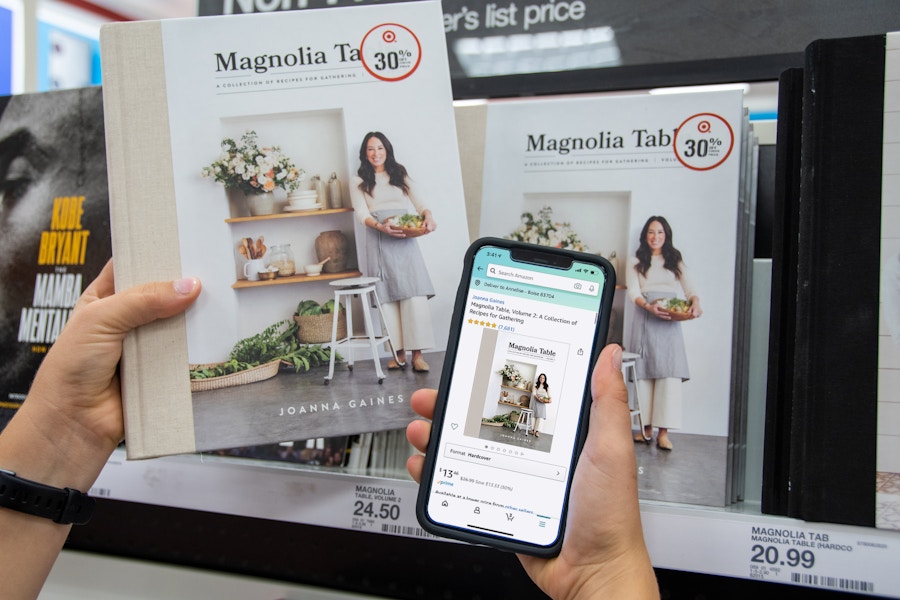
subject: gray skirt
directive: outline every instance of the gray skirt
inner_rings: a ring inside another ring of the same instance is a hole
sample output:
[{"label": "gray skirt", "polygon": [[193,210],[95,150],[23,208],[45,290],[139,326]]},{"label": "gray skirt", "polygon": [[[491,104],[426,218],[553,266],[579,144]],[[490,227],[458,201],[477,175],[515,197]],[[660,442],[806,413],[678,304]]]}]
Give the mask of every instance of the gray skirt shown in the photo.
[{"label": "gray skirt", "polygon": [[[381,233],[371,228],[367,228],[366,255],[367,275],[380,278],[375,288],[382,303],[391,302],[419,296],[433,297],[435,293],[422,255],[415,238],[396,238]],[[373,211],[371,215],[379,221],[383,221],[389,217],[405,213],[404,209]]]},{"label": "gray skirt", "polygon": [[[634,313],[631,330],[629,351],[639,354],[641,358],[635,362],[636,379],[681,378],[684,382],[690,378],[685,346],[680,322],[663,320],[651,315],[648,311],[638,308]],[[650,292],[643,295],[648,302],[668,297],[669,294]]]},{"label": "gray skirt", "polygon": [[537,399],[533,393],[532,395],[529,408],[533,410],[535,418],[547,418],[547,403],[542,402]]}]

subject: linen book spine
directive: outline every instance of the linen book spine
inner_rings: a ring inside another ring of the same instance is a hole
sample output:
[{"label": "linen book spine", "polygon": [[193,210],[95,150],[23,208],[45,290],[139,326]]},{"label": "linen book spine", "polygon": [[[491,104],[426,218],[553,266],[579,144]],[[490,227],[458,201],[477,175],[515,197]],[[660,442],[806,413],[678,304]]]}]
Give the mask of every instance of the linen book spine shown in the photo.
[{"label": "linen book spine", "polygon": [[[110,217],[117,292],[149,281],[170,280],[180,277],[180,258],[167,107],[167,97],[160,21],[150,21],[142,23],[110,24],[101,28],[101,57],[104,76],[103,92],[106,121],[107,160],[110,189]],[[196,451],[190,385],[185,369],[188,363],[184,318],[180,315],[144,326],[130,333],[124,340],[121,373],[127,457],[133,459]]]}]

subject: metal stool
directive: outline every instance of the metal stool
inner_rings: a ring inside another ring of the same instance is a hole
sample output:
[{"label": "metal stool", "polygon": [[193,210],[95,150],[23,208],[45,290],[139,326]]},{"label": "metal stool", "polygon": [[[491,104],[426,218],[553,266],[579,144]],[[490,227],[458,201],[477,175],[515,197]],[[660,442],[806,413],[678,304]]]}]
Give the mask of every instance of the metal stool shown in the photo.
[{"label": "metal stool", "polygon": [[533,428],[534,424],[534,411],[531,409],[522,408],[520,412],[517,422],[513,430],[516,431],[521,427],[524,429],[527,436]]},{"label": "metal stool", "polygon": [[[379,359],[377,345],[387,342],[396,361],[400,364],[388,331],[381,304],[378,298],[375,284],[380,280],[375,277],[356,277],[331,281],[330,285],[336,288],[334,292],[335,309],[333,314],[332,335],[331,342],[327,344],[331,349],[328,374],[325,378],[324,384],[329,384],[334,374],[335,356],[337,349],[345,349],[348,362],[348,369],[352,371],[354,360],[354,348],[369,348],[372,354],[379,385],[383,382],[385,376]],[[355,336],[353,327],[351,302],[354,297],[360,300],[364,319],[365,335]],[[347,338],[337,339],[339,312],[342,298],[347,298],[348,302],[344,309],[347,326]],[[380,318],[381,336],[376,337],[370,311],[372,304],[377,310]]]},{"label": "metal stool", "polygon": [[622,352],[622,369],[626,384],[630,380],[633,384],[634,394],[629,394],[629,403],[630,415],[632,419],[632,425],[636,421],[641,435],[645,440],[649,442],[652,436],[646,436],[643,418],[641,410],[639,394],[636,375],[636,361],[640,358],[639,354],[628,352]]}]

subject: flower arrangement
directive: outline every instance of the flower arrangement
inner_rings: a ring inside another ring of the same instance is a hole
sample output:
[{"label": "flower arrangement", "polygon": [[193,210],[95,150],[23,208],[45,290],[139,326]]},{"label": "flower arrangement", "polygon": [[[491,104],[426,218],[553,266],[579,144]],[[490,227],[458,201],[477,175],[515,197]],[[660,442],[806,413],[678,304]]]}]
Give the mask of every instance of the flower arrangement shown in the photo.
[{"label": "flower arrangement", "polygon": [[514,365],[507,363],[498,373],[505,379],[517,384],[522,380],[522,375],[519,371]]},{"label": "flower arrangement", "polygon": [[279,146],[259,147],[256,132],[248,129],[237,142],[230,138],[224,138],[221,144],[222,152],[218,159],[201,170],[201,175],[206,178],[211,178],[222,184],[228,189],[239,189],[246,194],[259,194],[272,191],[279,187],[289,192],[298,189],[305,176],[305,171],[297,167],[289,157],[282,153]]},{"label": "flower arrangement", "polygon": [[573,230],[568,222],[552,222],[552,210],[549,206],[545,206],[538,212],[537,217],[531,212],[522,212],[520,226],[505,238],[508,239],[542,245],[579,251],[586,251],[587,247]]}]

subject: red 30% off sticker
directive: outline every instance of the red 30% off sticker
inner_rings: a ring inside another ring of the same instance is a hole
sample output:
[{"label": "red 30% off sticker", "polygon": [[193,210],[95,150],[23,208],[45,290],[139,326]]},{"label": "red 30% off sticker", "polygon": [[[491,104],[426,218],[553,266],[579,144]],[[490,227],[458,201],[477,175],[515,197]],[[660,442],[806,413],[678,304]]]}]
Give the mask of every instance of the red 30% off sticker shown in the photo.
[{"label": "red 30% off sticker", "polygon": [[361,62],[368,73],[379,80],[391,82],[403,80],[413,74],[418,67],[422,56],[421,44],[415,34],[405,26],[394,23],[385,23],[372,28],[364,37],[360,45]]},{"label": "red 30% off sticker", "polygon": [[713,169],[725,162],[733,150],[735,139],[732,127],[725,119],[713,113],[699,113],[688,118],[679,126],[676,132],[673,146],[677,159],[686,167],[693,170],[702,171]]}]

